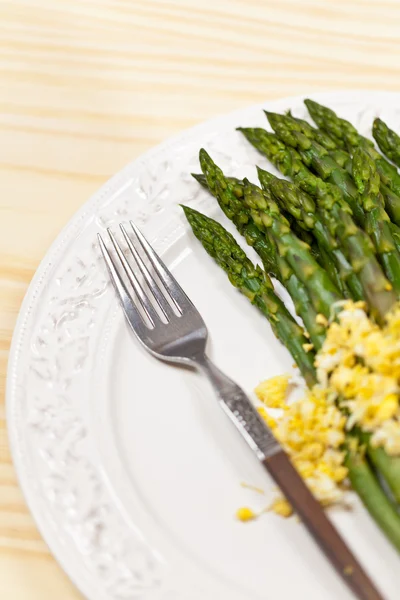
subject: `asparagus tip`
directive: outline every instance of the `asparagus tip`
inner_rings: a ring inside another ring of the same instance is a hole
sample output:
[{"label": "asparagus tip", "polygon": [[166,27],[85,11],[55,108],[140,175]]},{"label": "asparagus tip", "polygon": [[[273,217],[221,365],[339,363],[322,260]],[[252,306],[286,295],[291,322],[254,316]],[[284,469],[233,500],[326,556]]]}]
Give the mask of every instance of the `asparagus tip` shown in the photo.
[{"label": "asparagus tip", "polygon": [[191,176],[203,187],[207,189],[208,189],[208,187],[205,175],[202,173],[191,173]]},{"label": "asparagus tip", "polygon": [[305,101],[304,102],[307,107],[312,106],[310,107],[314,107],[318,104],[316,102],[311,99],[307,98],[303,100]]},{"label": "asparagus tip", "polygon": [[203,158],[209,158],[209,154],[207,152],[204,148],[201,148],[199,151],[199,155],[200,161]]},{"label": "asparagus tip", "polygon": [[378,117],[376,117],[373,122],[373,126],[372,129],[375,130],[385,126],[387,125]]},{"label": "asparagus tip", "polygon": [[197,216],[204,216],[196,210],[188,206],[183,204],[179,204],[179,205],[183,210],[186,217],[190,224],[194,223],[193,222],[193,218]]},{"label": "asparagus tip", "polygon": [[208,170],[214,168],[215,164],[211,157],[208,153],[204,148],[201,148],[199,152],[199,160],[201,168],[203,173],[206,177],[207,179],[207,174]]}]

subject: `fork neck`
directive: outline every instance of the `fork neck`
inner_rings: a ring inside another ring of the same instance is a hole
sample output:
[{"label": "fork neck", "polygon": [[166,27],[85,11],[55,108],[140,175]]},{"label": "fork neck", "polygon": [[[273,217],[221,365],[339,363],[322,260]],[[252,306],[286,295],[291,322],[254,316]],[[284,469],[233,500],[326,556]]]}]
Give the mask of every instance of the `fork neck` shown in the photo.
[{"label": "fork neck", "polygon": [[209,358],[209,357],[204,353],[196,357],[195,363],[197,368],[206,375],[209,380],[212,384],[218,394],[231,391],[232,389],[237,387],[237,384],[222,372]]}]

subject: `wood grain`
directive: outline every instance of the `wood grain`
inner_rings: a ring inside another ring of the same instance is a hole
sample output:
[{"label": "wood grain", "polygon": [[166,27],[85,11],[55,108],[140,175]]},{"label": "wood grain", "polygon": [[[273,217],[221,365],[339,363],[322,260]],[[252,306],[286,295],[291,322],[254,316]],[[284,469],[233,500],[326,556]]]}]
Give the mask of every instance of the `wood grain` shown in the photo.
[{"label": "wood grain", "polygon": [[132,159],[171,134],[213,116],[256,102],[297,93],[348,88],[400,90],[400,4],[395,0],[372,1],[266,0],[145,0],[0,0],[0,387],[0,576],[2,597],[17,600],[76,600],[80,597],[47,550],[25,506],[11,462],[5,431],[4,391],[8,350],[19,307],[31,278],[46,249],[72,214],[105,180]]}]

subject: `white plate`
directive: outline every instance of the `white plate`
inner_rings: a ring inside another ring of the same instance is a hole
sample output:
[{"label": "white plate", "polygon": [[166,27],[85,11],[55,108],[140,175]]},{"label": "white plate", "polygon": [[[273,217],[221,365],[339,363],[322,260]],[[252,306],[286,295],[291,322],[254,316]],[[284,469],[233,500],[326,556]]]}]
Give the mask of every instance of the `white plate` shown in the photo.
[{"label": "white plate", "polygon": [[[219,365],[250,393],[259,380],[289,369],[292,362],[286,350],[276,342],[266,321],[235,290],[189,232],[178,203],[188,203],[226,222],[214,200],[189,175],[199,171],[198,150],[203,145],[228,174],[255,179],[255,164],[268,164],[235,130],[235,126],[267,125],[261,109],[283,111],[291,107],[298,116],[306,116],[300,97],[248,108],[197,127],[150,151],[113,178],[76,215],[56,240],[37,272],[24,301],[14,336],[9,365],[7,394],[8,424],[15,466],[28,503],[45,540],[71,579],[90,600],[168,600],[345,599],[351,597],[295,519],[283,520],[271,514],[249,524],[238,523],[233,515],[240,505],[265,506],[273,494],[273,486],[220,411],[210,390],[196,374],[161,364],[145,353],[128,332],[96,245],[96,233],[132,217],[166,260],[205,318],[211,334],[210,353]],[[352,512],[334,511],[331,516],[365,566],[369,569],[389,599],[399,598],[398,556],[354,498]],[[376,114],[382,114],[393,126],[400,127],[399,93],[356,93],[313,95],[367,132]],[[243,481],[265,488],[268,494],[264,498],[241,487]]]}]

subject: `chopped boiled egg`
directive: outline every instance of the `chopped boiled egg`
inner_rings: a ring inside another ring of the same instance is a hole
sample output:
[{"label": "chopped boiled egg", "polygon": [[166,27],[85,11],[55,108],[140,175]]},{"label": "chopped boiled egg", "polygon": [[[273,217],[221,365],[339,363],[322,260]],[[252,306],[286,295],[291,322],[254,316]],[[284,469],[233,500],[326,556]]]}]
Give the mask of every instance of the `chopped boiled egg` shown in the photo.
[{"label": "chopped boiled egg", "polygon": [[[347,469],[344,465],[344,453],[340,448],[344,440],[346,419],[334,403],[334,399],[330,391],[318,386],[306,393],[305,397],[291,402],[283,393],[289,386],[289,381],[286,377],[286,386],[276,384],[279,378],[274,377],[271,385],[264,381],[255,391],[265,404],[258,410],[290,457],[294,465],[316,497],[325,505],[340,501],[343,494],[340,485],[347,476]],[[292,511],[288,502],[283,498],[277,498],[269,508],[282,516],[290,516]],[[280,408],[280,415],[272,417],[267,410]],[[269,396],[264,392],[269,391]]]},{"label": "chopped boiled egg", "polygon": [[[293,381],[286,375],[274,377],[259,384],[255,391],[263,405],[257,410],[290,457],[293,464],[317,499],[325,506],[343,501],[344,485],[348,473],[345,463],[344,443],[347,432],[355,426],[370,434],[370,443],[376,447],[383,447],[389,455],[400,455],[400,302],[389,314],[384,325],[380,326],[370,319],[363,302],[342,301],[335,305],[332,318],[329,322],[323,315],[317,315],[317,322],[327,327],[324,344],[317,354],[315,362],[318,383],[301,398],[291,399],[289,394]],[[276,513],[286,517],[293,513],[286,498],[278,497],[269,508]],[[363,451],[356,437],[347,437],[346,441],[352,451]],[[242,520],[248,520],[256,516],[248,509],[241,509]],[[311,344],[304,344],[305,351],[313,350]]]}]

